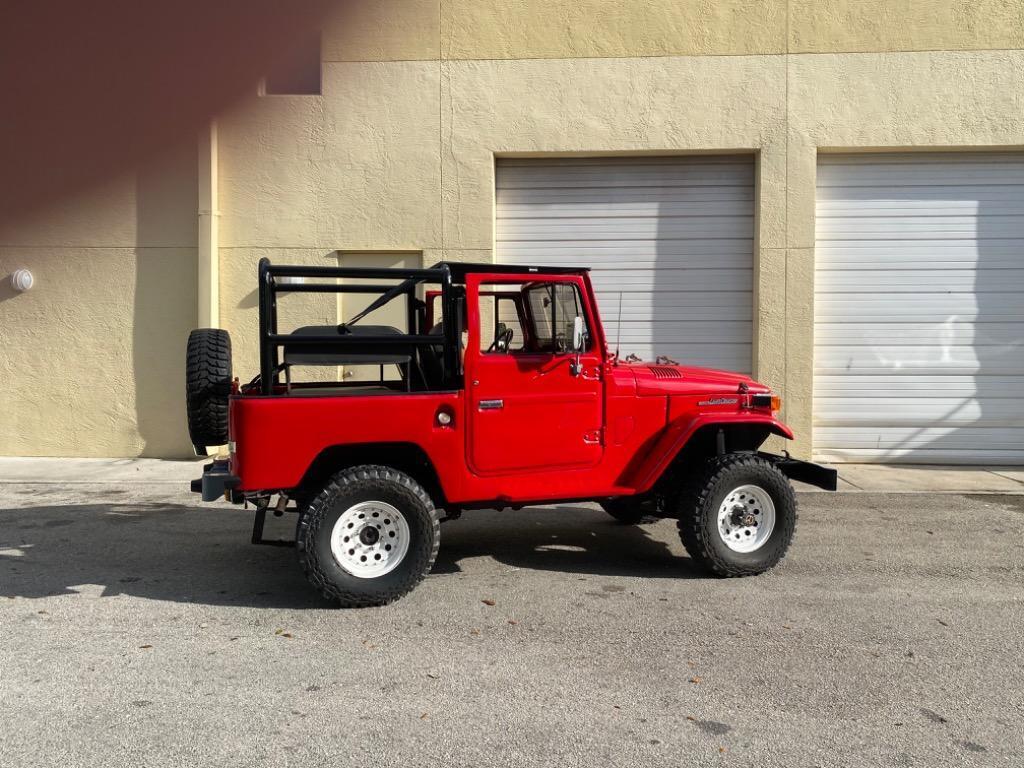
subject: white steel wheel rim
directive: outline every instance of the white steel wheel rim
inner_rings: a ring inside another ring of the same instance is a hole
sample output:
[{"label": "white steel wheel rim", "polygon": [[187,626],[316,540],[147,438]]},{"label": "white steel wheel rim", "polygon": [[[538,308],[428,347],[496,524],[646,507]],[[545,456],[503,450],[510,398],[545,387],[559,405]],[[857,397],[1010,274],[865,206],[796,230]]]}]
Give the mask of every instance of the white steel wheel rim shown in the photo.
[{"label": "white steel wheel rim", "polygon": [[776,518],[775,506],[769,494],[761,487],[754,485],[743,485],[727,493],[718,511],[717,526],[718,534],[723,542],[730,550],[740,553],[749,553],[760,549],[771,536],[775,526]]},{"label": "white steel wheel rim", "polygon": [[333,557],[341,568],[353,576],[367,579],[380,577],[394,570],[402,561],[408,552],[411,536],[407,521],[395,506],[379,501],[366,501],[355,504],[344,511],[335,522],[331,536],[331,549]]}]

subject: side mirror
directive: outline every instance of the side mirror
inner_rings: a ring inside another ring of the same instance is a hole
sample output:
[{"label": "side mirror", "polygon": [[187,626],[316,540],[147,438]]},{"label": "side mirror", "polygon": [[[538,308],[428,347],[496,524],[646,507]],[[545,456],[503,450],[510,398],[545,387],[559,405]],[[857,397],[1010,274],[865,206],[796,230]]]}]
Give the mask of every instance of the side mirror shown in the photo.
[{"label": "side mirror", "polygon": [[572,349],[577,353],[582,352],[586,345],[586,333],[584,329],[584,322],[582,317],[576,315],[573,325],[573,337]]},{"label": "side mirror", "polygon": [[576,316],[573,323],[572,336],[572,350],[575,354],[575,358],[570,362],[570,372],[572,376],[579,376],[582,370],[580,356],[587,344],[587,335],[584,329],[584,322],[582,317]]}]

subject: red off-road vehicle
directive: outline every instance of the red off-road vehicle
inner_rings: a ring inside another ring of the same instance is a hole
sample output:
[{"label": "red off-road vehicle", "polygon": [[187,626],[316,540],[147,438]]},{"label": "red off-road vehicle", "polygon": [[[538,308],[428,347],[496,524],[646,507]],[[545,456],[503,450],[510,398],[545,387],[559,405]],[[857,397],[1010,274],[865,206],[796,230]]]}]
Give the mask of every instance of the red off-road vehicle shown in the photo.
[{"label": "red off-road vehicle", "polygon": [[[296,544],[300,563],[313,585],[327,597],[348,606],[382,605],[409,592],[430,571],[440,544],[440,523],[472,508],[520,508],[526,505],[594,501],[621,523],[636,524],[646,515],[676,519],[683,544],[697,565],[720,577],[759,574],[779,562],[793,538],[797,512],[790,477],[834,491],[835,470],[758,450],[770,434],[792,439],[792,432],[776,418],[779,398],[747,376],[665,362],[624,361],[609,353],[587,269],[441,263],[429,269],[363,269],[273,265],[265,259],[258,265],[260,373],[244,386],[232,377],[229,334],[216,328],[193,331],[187,345],[187,395],[190,435],[200,456],[211,446],[227,445],[228,458],[212,461],[192,487],[206,499],[255,504],[254,542],[261,542],[265,512],[298,511]],[[278,301],[282,293],[344,293],[369,304],[344,323],[278,332]],[[373,313],[397,315],[405,328],[359,322]],[[297,369],[321,365],[319,377],[338,380],[297,380]]]}]

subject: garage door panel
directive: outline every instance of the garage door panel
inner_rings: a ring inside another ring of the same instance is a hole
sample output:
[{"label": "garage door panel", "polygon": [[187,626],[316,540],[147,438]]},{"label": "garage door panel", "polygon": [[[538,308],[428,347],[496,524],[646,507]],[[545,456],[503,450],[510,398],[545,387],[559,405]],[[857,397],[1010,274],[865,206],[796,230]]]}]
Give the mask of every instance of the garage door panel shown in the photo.
[{"label": "garage door panel", "polygon": [[874,270],[819,269],[817,277],[817,285],[820,292],[849,293],[853,292],[874,293],[901,293],[911,291],[919,293],[974,293],[1009,292],[1018,293],[1024,290],[1024,268],[991,270],[941,268],[937,264],[934,268]]},{"label": "garage door panel", "polygon": [[840,200],[822,199],[817,206],[818,215],[824,218],[835,217],[887,217],[892,215],[933,217],[937,216],[1014,215],[1024,215],[1024,201],[1007,200],[996,191],[1001,188],[974,188],[985,192],[976,192],[969,199],[962,197],[965,187],[915,187],[905,191],[901,196],[894,195],[891,189],[874,187],[856,189],[857,196],[849,195]]},{"label": "garage door panel", "polygon": [[752,358],[754,193],[753,158],[673,158],[529,160],[499,160],[496,168],[496,255],[502,263],[546,266],[589,265],[609,344],[621,336],[622,355],[634,353],[648,360],[663,354],[682,362],[749,372]]},{"label": "garage door panel", "polygon": [[[881,344],[872,347],[831,345],[819,346],[815,363],[815,371],[819,373],[850,371],[874,373],[887,372],[894,376],[939,375],[959,374],[974,375],[985,373],[992,375],[1024,375],[1024,356],[1020,347],[1003,345],[981,346],[894,346]],[[881,400],[887,396],[883,390],[878,395]]]},{"label": "garage door panel", "polygon": [[710,202],[732,203],[738,201],[754,201],[753,188],[738,186],[713,186],[703,185],[691,187],[623,187],[601,188],[584,187],[536,189],[527,187],[502,189],[500,193],[502,197],[503,207],[515,212],[541,205],[558,205],[584,208],[595,205],[630,206],[636,205],[648,207],[659,204],[684,207],[692,205],[703,205]]},{"label": "garage door panel", "polygon": [[[980,323],[956,320],[939,324],[903,322],[897,327],[886,327],[884,341],[890,345],[910,345],[915,346],[943,344],[958,345],[1006,345],[1015,348],[1019,339],[1024,338],[1024,323]],[[876,346],[879,341],[879,328],[877,323],[855,323],[843,324],[821,323],[816,327],[816,337],[822,345]]]},{"label": "garage door panel", "polygon": [[[823,449],[816,455],[819,461],[833,463],[849,462],[854,463],[865,463],[884,462],[898,464],[938,465],[961,464],[974,464],[986,466],[1008,466],[1020,464],[1020,450],[994,450],[973,448],[969,449],[960,448],[948,449],[929,447],[930,448],[864,449]],[[942,445],[940,440],[936,445]]]},{"label": "garage door panel", "polygon": [[[623,201],[593,202],[582,203],[578,201],[542,204],[543,213],[551,219],[620,218],[640,218],[663,219],[671,217],[713,217],[745,215],[749,210],[751,200],[717,199],[710,200],[706,198],[699,201],[681,202],[654,201],[648,200],[632,202]],[[530,220],[536,216],[539,204],[534,201],[517,204],[507,204],[503,206],[503,218],[509,221]]]},{"label": "garage door panel", "polygon": [[714,240],[652,240],[638,241],[610,240],[581,243],[560,242],[516,242],[515,250],[522,263],[543,266],[569,263],[588,264],[594,269],[628,271],[633,269],[674,268],[673,264],[685,264],[687,269],[716,268],[749,269],[751,264],[751,239],[723,239]]},{"label": "garage door panel", "polygon": [[1000,396],[1017,397],[1016,389],[1019,385],[1019,379],[1012,375],[916,374],[907,376],[894,376],[890,374],[863,374],[855,375],[823,373],[815,377],[814,398],[830,397],[835,398],[847,397],[862,398],[877,397],[880,392],[886,392],[889,396],[903,398],[936,397],[956,397],[967,398],[987,393],[1007,393]]},{"label": "garage door panel", "polygon": [[958,447],[969,449],[982,441],[991,450],[1012,450],[1018,448],[1019,433],[1016,429],[1001,427],[979,427],[965,428],[951,427],[912,429],[896,426],[872,428],[852,427],[823,427],[821,436],[824,444],[842,444],[849,448],[861,450],[882,447],[888,449],[901,448],[927,448],[940,440],[946,449]]},{"label": "garage door panel", "polygon": [[979,463],[1024,463],[1024,194],[1024,159],[1018,155],[962,155],[822,156],[819,167],[815,299],[814,454],[823,460]]},{"label": "garage door panel", "polygon": [[[688,188],[704,186],[719,187],[752,187],[754,179],[753,163],[740,161],[708,162],[688,158],[675,161],[666,159],[650,163],[610,159],[593,162],[570,160],[556,164],[534,164],[527,160],[520,165],[515,161],[499,160],[500,175],[496,180],[496,190],[501,191],[508,189],[569,189],[577,187],[606,189],[619,188]],[[685,166],[685,173],[681,174],[678,169]]]},{"label": "garage door panel", "polygon": [[[693,338],[706,339],[720,338],[727,341],[736,338],[749,324],[749,320],[744,322],[701,320],[674,320],[656,323],[655,333],[662,337],[682,339],[682,333],[689,333]],[[651,322],[631,322],[624,317],[621,336],[623,341],[643,342],[649,334],[647,327]],[[617,330],[618,325],[613,318],[608,318],[603,321],[610,339],[615,339],[610,330]]]},{"label": "garage door panel", "polygon": [[820,322],[859,322],[867,318],[876,323],[921,322],[939,324],[947,322],[979,321],[984,322],[1016,322],[1021,318],[1019,294],[997,292],[985,293],[982,302],[975,293],[928,294],[914,293],[892,293],[882,296],[855,291],[843,294],[822,292],[815,306],[815,319]]},{"label": "garage door panel", "polygon": [[753,238],[753,222],[749,217],[738,223],[734,217],[716,216],[688,219],[678,216],[632,218],[628,217],[540,219],[500,219],[496,227],[496,235],[500,241],[524,240],[561,241],[575,242],[589,240],[603,240],[610,237],[623,240],[637,239],[662,240],[698,238],[735,237]]},{"label": "garage door panel", "polygon": [[917,269],[938,266],[945,268],[981,268],[991,270],[1020,267],[1020,242],[1013,239],[987,240],[982,243],[977,241],[924,239],[915,241],[899,240],[847,240],[818,241],[815,252],[816,265],[823,268],[839,266],[848,270],[885,268],[895,263],[906,269]]},{"label": "garage door panel", "polygon": [[1024,427],[1024,410],[1016,398],[989,397],[983,405],[977,398],[935,397],[903,398],[890,396],[880,403],[876,397],[821,398],[820,403],[829,415],[816,422],[823,427],[837,426],[858,427],[922,427],[937,423],[947,427],[963,426],[968,427],[994,426],[1005,427]]},{"label": "garage door panel", "polygon": [[1024,169],[1021,165],[1019,154],[994,154],[970,160],[959,160],[952,154],[919,155],[905,155],[902,159],[858,162],[854,157],[848,162],[832,156],[823,156],[819,164],[817,180],[819,195],[825,199],[833,198],[836,193],[829,190],[838,190],[838,194],[845,196],[847,189],[868,186],[891,190],[895,188],[905,189],[913,186],[936,187],[962,187],[981,186],[991,191],[994,186],[1006,185],[1013,186],[1024,184]]},{"label": "garage door panel", "polygon": [[664,298],[669,302],[674,298],[682,301],[686,299],[685,293],[689,291],[719,291],[722,285],[728,285],[735,289],[731,293],[739,292],[748,293],[752,291],[752,272],[748,269],[727,270],[717,269],[661,269],[644,271],[631,271],[613,270],[594,274],[593,283],[596,289],[604,291],[638,291],[643,293],[656,292],[673,294]]},{"label": "garage door panel", "polygon": [[817,225],[818,236],[823,240],[856,238],[861,239],[933,239],[937,237],[944,239],[983,239],[987,237],[999,238],[1006,230],[1024,226],[1024,216],[936,216],[932,217],[918,216],[906,216],[893,219],[868,216],[852,216],[845,218],[830,216],[819,218]]},{"label": "garage door panel", "polygon": [[[694,303],[686,306],[675,307],[649,306],[637,305],[630,308],[625,304],[630,295],[624,294],[621,315],[624,323],[634,322],[644,326],[654,326],[667,322],[676,324],[673,328],[675,333],[686,334],[693,323],[705,321],[728,323],[739,321],[738,326],[747,326],[748,332],[753,313],[751,307],[739,308],[730,307],[727,303],[702,306]],[[607,312],[602,308],[602,322],[606,330],[616,325],[616,319],[619,315],[618,295],[604,299],[602,306],[608,305]],[[714,297],[707,296],[704,300],[709,300]]]}]

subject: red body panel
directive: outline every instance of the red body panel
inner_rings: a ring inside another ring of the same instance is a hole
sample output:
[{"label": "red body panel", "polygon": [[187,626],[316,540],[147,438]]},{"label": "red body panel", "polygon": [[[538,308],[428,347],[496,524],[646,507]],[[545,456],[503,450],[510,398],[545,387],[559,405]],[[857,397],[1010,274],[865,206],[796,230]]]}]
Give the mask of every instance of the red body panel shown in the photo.
[{"label": "red body panel", "polygon": [[[418,446],[433,463],[448,503],[524,502],[551,499],[587,499],[636,494],[648,490],[697,429],[709,424],[758,424],[789,439],[793,434],[766,408],[750,408],[749,394],[769,391],[743,375],[672,365],[619,364],[609,359],[587,274],[543,277],[544,281],[573,283],[581,290],[591,338],[589,348],[580,354],[578,376],[570,370],[576,354],[486,354],[480,351],[480,325],[476,297],[481,284],[537,280],[537,275],[469,275],[467,281],[468,342],[465,357],[465,391],[445,393],[305,396],[235,394],[230,403],[231,471],[241,479],[240,491],[273,491],[295,488],[318,456],[331,446],[371,443],[406,443]],[[443,410],[453,416],[451,423],[441,427],[436,416]]]}]

